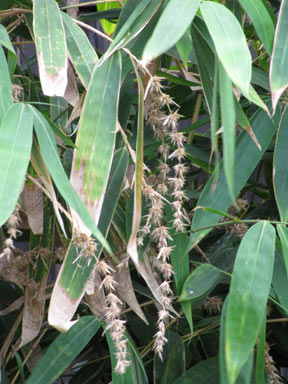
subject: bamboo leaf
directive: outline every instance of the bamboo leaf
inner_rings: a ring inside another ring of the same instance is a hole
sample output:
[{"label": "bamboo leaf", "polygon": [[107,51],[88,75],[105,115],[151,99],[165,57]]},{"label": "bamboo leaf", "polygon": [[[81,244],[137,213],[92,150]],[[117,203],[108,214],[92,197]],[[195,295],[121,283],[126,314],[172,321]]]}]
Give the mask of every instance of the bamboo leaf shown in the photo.
[{"label": "bamboo leaf", "polygon": [[73,186],[81,198],[85,203],[96,224],[98,223],[100,215],[111,166],[112,162],[116,136],[118,113],[118,106],[120,90],[121,70],[121,57],[119,52],[117,52],[95,68],[84,103],[76,141],[77,150],[74,151],[73,164],[70,179]]},{"label": "bamboo leaf", "polygon": [[278,16],[274,40],[273,50],[271,59],[270,72],[270,84],[272,96],[272,100],[273,110],[275,111],[276,106],[279,99],[282,94],[288,85],[288,74],[287,70],[288,64],[288,57],[286,54],[288,42],[288,26],[287,22],[288,14],[288,0],[282,0]]},{"label": "bamboo leaf", "polygon": [[[250,228],[244,237],[238,250],[234,267],[229,294],[229,298],[227,307],[225,352],[228,382],[233,384],[239,374],[241,369],[247,360],[256,342],[262,325],[271,283],[272,279],[275,247],[275,232],[274,228],[270,223],[263,221]],[[258,278],[261,273],[261,279]]]},{"label": "bamboo leaf", "polygon": [[185,281],[181,294],[178,301],[190,301],[196,306],[204,300],[220,281],[222,277],[222,272],[217,268],[209,264],[201,264],[189,275]]},{"label": "bamboo leaf", "polygon": [[2,121],[0,128],[0,141],[1,145],[0,158],[0,177],[1,181],[0,192],[0,201],[2,202],[0,212],[0,226],[3,225],[12,213],[15,207],[23,186],[27,169],[29,162],[32,143],[33,116],[30,110],[22,103],[14,104],[9,108]]},{"label": "bamboo leaf", "polygon": [[[225,350],[226,328],[227,306],[229,297],[227,297],[224,303],[221,314],[220,327],[220,338],[219,355],[220,377],[221,384],[227,384],[228,382],[226,365],[225,354]],[[251,378],[253,367],[254,359],[254,355],[252,351],[249,356],[245,364],[242,368],[240,373],[235,383],[236,384],[251,384]]]},{"label": "bamboo leaf", "polygon": [[[100,3],[97,5],[97,9],[100,13],[101,12],[117,8],[120,8],[120,5],[118,1],[113,1],[115,2],[105,3]],[[107,20],[103,19],[99,22],[101,22],[101,25],[105,33],[110,36],[112,35],[116,27],[116,24]]]},{"label": "bamboo leaf", "polygon": [[154,355],[154,379],[153,384],[167,384],[174,383],[176,379],[180,377],[184,373],[185,369],[185,353],[184,344],[182,338],[177,334],[168,330],[167,334],[168,342],[164,347],[162,356],[161,360],[157,354]]},{"label": "bamboo leaf", "polygon": [[48,96],[64,96],[65,91],[67,84],[67,78],[68,62],[64,28],[59,8],[55,0],[35,0],[33,4],[33,26],[39,69],[41,83],[44,94]]},{"label": "bamboo leaf", "polygon": [[142,191],[143,169],[143,157],[144,135],[144,89],[142,80],[135,65],[136,74],[138,81],[138,117],[136,151],[135,179],[134,188],[134,205],[133,212],[132,231],[128,243],[127,247],[127,251],[136,265],[138,264],[137,237],[138,231],[140,226],[142,215]]},{"label": "bamboo leaf", "polygon": [[248,0],[239,0],[241,5],[251,20],[259,37],[263,43],[268,53],[271,55],[272,51],[273,44],[273,40],[275,29],[273,21],[267,9],[264,4],[261,0],[256,0],[252,1]]},{"label": "bamboo leaf", "polygon": [[68,53],[70,59],[82,82],[87,90],[92,74],[93,70],[95,66],[98,61],[98,57],[94,49],[88,39],[86,35],[83,31],[73,20],[70,16],[65,13],[61,12],[62,20],[63,18],[64,23]]},{"label": "bamboo leaf", "polygon": [[255,372],[256,378],[256,384],[265,384],[265,370],[266,362],[265,364],[266,336],[266,312],[265,310],[265,314],[263,317],[263,321],[262,326],[260,332],[259,340],[257,348],[256,369],[256,374]]},{"label": "bamboo leaf", "polygon": [[[95,265],[96,258],[94,258],[88,263],[86,258],[79,258],[76,263],[77,251],[74,246],[70,244],[56,281],[51,297],[48,318],[48,322],[60,330],[67,329],[72,325],[70,321],[74,314],[85,292],[85,287]],[[125,176],[128,164],[128,153],[126,149],[120,149],[115,154],[113,160],[110,180],[107,189],[99,222],[99,229],[106,237],[108,232],[118,201],[122,184]],[[99,242],[95,256],[100,256],[103,248]]]},{"label": "bamboo leaf", "polygon": [[[279,109],[272,120],[268,117],[264,111],[258,111],[251,119],[250,124],[253,131],[257,137],[262,149],[255,151],[255,145],[248,133],[244,131],[237,137],[236,142],[235,161],[237,164],[237,169],[235,169],[234,184],[234,192],[236,197],[245,184],[269,145],[275,132],[279,119]],[[232,203],[227,187],[226,180],[222,160],[219,164],[219,169],[215,171],[203,190],[198,201],[199,205],[213,208],[222,211],[226,211]],[[192,222],[192,232],[198,228],[216,224],[220,220],[221,216],[200,210],[196,210]],[[209,233],[211,229],[205,229],[191,234],[190,240],[188,248],[189,250],[201,240],[205,236]]]},{"label": "bamboo leaf", "polygon": [[187,30],[177,43],[176,46],[178,52],[183,62],[186,66],[187,68],[189,58],[193,49],[191,32],[191,28],[189,27]]},{"label": "bamboo leaf", "polygon": [[200,4],[200,9],[211,36],[215,45],[216,51],[219,58],[228,75],[236,86],[237,86],[246,93],[248,92],[251,79],[252,65],[251,55],[247,45],[245,36],[241,27],[238,21],[231,11],[224,6],[215,2],[207,1]]},{"label": "bamboo leaf", "polygon": [[[191,23],[199,7],[200,1],[198,0],[183,0],[180,2],[177,0],[170,0],[167,4],[159,19],[153,32],[144,49],[143,56],[143,60],[149,62],[164,53],[177,43],[184,34]],[[178,23],[180,19],[182,23]]]},{"label": "bamboo leaf", "polygon": [[55,137],[51,128],[47,120],[34,107],[30,105],[32,111],[34,116],[34,124],[40,148],[44,161],[60,193],[70,206],[78,213],[85,224],[105,248],[110,251],[110,247],[92,219],[84,204],[79,197],[69,181],[66,174],[59,157],[55,140]]},{"label": "bamboo leaf", "polygon": [[34,138],[31,153],[31,162],[35,171],[49,194],[49,198],[51,201],[59,224],[65,236],[67,237],[64,225],[63,220],[59,211],[58,201],[56,195],[52,181],[50,175],[41,155],[39,147],[35,139]]},{"label": "bamboo leaf", "polygon": [[0,81],[0,125],[1,123],[3,118],[8,109],[12,104],[12,86],[10,78],[9,73],[8,67],[5,55],[2,47],[0,47],[0,74],[1,72]]},{"label": "bamboo leaf", "polygon": [[116,355],[115,357],[116,349],[114,343],[110,335],[110,331],[106,331],[106,336],[108,343],[110,352],[112,367],[112,378],[113,384],[148,384],[148,380],[142,360],[136,347],[131,337],[126,332],[125,336],[128,338],[127,348],[128,346],[127,360],[131,362],[129,366],[126,369],[124,374],[119,374],[115,372],[115,368],[117,363]]},{"label": "bamboo leaf", "polygon": [[211,383],[216,384],[220,384],[219,375],[219,366],[218,368],[219,363],[217,357],[213,357],[202,361],[191,368],[184,373],[181,377],[176,380],[173,384],[192,384],[190,383],[205,384]]},{"label": "bamboo leaf", "polygon": [[8,64],[10,76],[12,77],[13,73],[14,75],[15,68],[17,64],[18,58],[15,51],[13,46],[11,42],[8,34],[6,28],[2,25],[0,23],[0,45],[8,49]]},{"label": "bamboo leaf", "polygon": [[[126,45],[137,36],[141,33],[141,32],[146,26],[157,11],[164,0],[141,0],[136,6],[130,14],[124,17],[127,17],[125,21],[122,25],[120,29],[116,29],[115,33],[115,37],[109,49],[112,50],[121,46]],[[125,12],[125,8],[124,6],[123,12]],[[131,9],[129,6],[129,12]],[[121,24],[122,22],[120,17]]]},{"label": "bamboo leaf", "polygon": [[234,100],[234,96],[232,88],[232,83],[220,61],[219,63],[219,88],[220,94],[221,116],[223,130],[224,158],[223,156],[224,169],[226,177],[226,180],[230,195],[233,200],[234,197],[234,176],[235,154],[235,142],[236,120],[235,105]]},{"label": "bamboo leaf", "polygon": [[282,115],[276,139],[274,154],[273,165],[273,181],[276,201],[279,212],[281,219],[281,221],[286,222],[288,221],[288,209],[287,205],[288,191],[286,186],[288,181],[288,171],[287,167],[288,155],[287,151],[288,139],[287,125],[288,123],[288,110],[287,105]]},{"label": "bamboo leaf", "polygon": [[288,315],[288,299],[287,295],[288,287],[287,259],[287,245],[286,240],[287,230],[283,231],[282,236],[280,234],[279,228],[277,225],[277,230],[281,240],[282,252],[277,245],[275,252],[275,259],[273,272],[272,285],[275,296],[278,302],[278,307],[285,317]]},{"label": "bamboo leaf", "polygon": [[28,384],[40,384],[42,383],[51,384],[55,383],[55,381],[65,370],[89,342],[98,330],[101,324],[99,320],[93,316],[85,316],[80,319],[77,324],[72,327],[67,333],[59,335],[50,346],[26,382]]},{"label": "bamboo leaf", "polygon": [[287,278],[288,276],[288,228],[283,225],[279,225],[278,223],[277,227],[277,231],[280,238],[281,243],[282,247],[282,251],[285,264]]}]

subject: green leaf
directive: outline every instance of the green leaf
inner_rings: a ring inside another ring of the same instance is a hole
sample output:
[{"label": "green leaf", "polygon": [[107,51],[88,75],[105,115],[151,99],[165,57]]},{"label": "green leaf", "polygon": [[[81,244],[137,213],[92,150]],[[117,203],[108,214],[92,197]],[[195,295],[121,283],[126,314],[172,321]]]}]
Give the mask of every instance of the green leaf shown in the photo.
[{"label": "green leaf", "polygon": [[[221,314],[220,327],[220,339],[219,356],[220,376],[221,380],[221,384],[227,384],[228,382],[226,365],[225,356],[225,349],[226,331],[225,333],[226,328],[227,306],[229,295],[225,301],[222,310]],[[251,384],[251,378],[253,367],[254,354],[251,352],[245,364],[242,368],[238,377],[235,384]]]},{"label": "green leaf", "polygon": [[108,342],[110,353],[112,368],[112,380],[113,384],[148,384],[148,379],[145,370],[144,365],[138,351],[132,339],[126,331],[125,336],[128,340],[127,346],[128,352],[126,357],[131,363],[126,369],[125,373],[121,375],[116,373],[115,369],[117,362],[116,355],[115,357],[116,349],[114,343],[110,335],[109,329],[106,333],[106,337]]},{"label": "green leaf", "polygon": [[227,184],[231,198],[233,199],[235,195],[233,190],[234,186],[234,176],[235,154],[235,142],[236,120],[235,107],[234,96],[232,88],[232,83],[220,61],[219,64],[219,86],[220,96],[221,116],[223,131],[223,139],[224,155],[223,160],[226,179]]},{"label": "green leaf", "polygon": [[34,115],[34,125],[36,132],[42,156],[49,171],[60,193],[67,202],[80,216],[83,221],[105,248],[110,251],[110,247],[92,219],[86,207],[72,186],[68,179],[59,157],[54,134],[47,120],[34,107],[30,105],[30,107]]},{"label": "green leaf", "polygon": [[[76,310],[80,301],[84,294],[87,282],[95,265],[96,258],[93,258],[89,264],[85,258],[81,258],[74,262],[78,255],[72,243],[68,250],[61,270],[59,273],[59,278],[55,284],[50,303],[49,314],[49,322],[59,328],[58,318],[55,319],[55,314],[61,313],[61,327],[65,322],[69,322]],[[106,238],[119,198],[121,189],[128,165],[128,153],[125,147],[115,152],[111,169],[110,178],[106,192],[99,222],[99,229]],[[99,257],[103,247],[98,243],[97,253],[94,255]],[[63,303],[65,303],[65,315],[67,318],[63,319]]]},{"label": "green leaf", "polygon": [[185,372],[181,377],[176,380],[173,384],[192,384],[190,383],[205,384],[211,383],[216,384],[220,384],[219,375],[219,363],[217,357],[213,357],[202,361]]},{"label": "green leaf", "polygon": [[285,238],[287,234],[287,230],[286,229],[280,234],[279,226],[277,226],[277,230],[280,237],[283,251],[282,253],[277,245],[275,253],[275,259],[273,272],[272,285],[277,300],[280,305],[278,306],[285,317],[288,315],[288,298],[287,293],[288,289],[287,264],[287,239]]},{"label": "green leaf", "polygon": [[99,320],[93,316],[84,316],[66,333],[59,335],[50,346],[35,368],[26,382],[28,384],[40,384],[42,383],[51,384],[55,383],[55,381],[73,361],[89,342],[98,330],[101,324]]},{"label": "green leaf", "polygon": [[231,11],[224,6],[214,2],[209,1],[201,3],[200,9],[212,38],[215,45],[216,51],[219,58],[228,75],[236,86],[237,86],[246,93],[248,92],[251,79],[252,63],[251,56],[244,33],[238,21]]},{"label": "green leaf", "polygon": [[265,384],[265,369],[266,361],[265,363],[266,337],[266,310],[265,313],[263,317],[263,321],[262,326],[260,332],[259,341],[257,347],[256,369],[255,376],[256,374],[256,384]]},{"label": "green leaf", "polygon": [[288,42],[288,25],[287,21],[288,17],[288,0],[282,0],[278,16],[278,19],[275,32],[274,43],[271,61],[270,70],[270,84],[272,96],[272,100],[273,110],[275,110],[278,101],[280,97],[288,85],[288,74],[287,70],[288,64],[288,57],[286,54]]},{"label": "green leaf", "polygon": [[276,201],[279,212],[281,219],[281,221],[286,222],[288,221],[288,208],[287,204],[288,194],[287,186],[288,180],[288,170],[287,166],[288,156],[287,150],[288,140],[287,123],[288,125],[288,110],[287,105],[281,118],[281,119],[276,139],[274,154],[273,165],[273,181],[275,196]]},{"label": "green leaf", "polygon": [[181,336],[173,332],[168,331],[166,336],[169,342],[165,345],[163,351],[162,358],[161,360],[157,354],[154,355],[154,384],[171,384],[184,373],[185,369],[185,350],[183,341]]},{"label": "green leaf", "polygon": [[138,71],[135,63],[133,61],[134,68],[136,72],[138,83],[138,111],[137,128],[136,151],[135,177],[134,188],[134,198],[133,211],[132,230],[129,239],[127,247],[127,251],[136,265],[138,263],[137,238],[138,231],[141,223],[142,213],[142,194],[143,172],[143,158],[144,136],[144,87],[140,75]]},{"label": "green leaf", "polygon": [[77,149],[74,153],[73,166],[71,176],[72,183],[90,210],[91,206],[96,210],[93,213],[94,222],[98,222],[112,162],[113,154],[115,143],[118,113],[118,105],[120,89],[121,71],[121,57],[119,52],[117,52],[105,61],[95,67],[84,103],[77,136],[76,143]]},{"label": "green leaf", "polygon": [[[250,119],[251,127],[257,137],[262,150],[255,150],[255,145],[248,133],[244,131],[237,137],[236,141],[235,162],[237,166],[234,177],[234,189],[235,197],[240,192],[265,152],[273,137],[279,120],[279,112],[275,115],[272,121],[264,111],[259,111]],[[222,160],[219,164],[219,169],[215,171],[203,190],[198,201],[199,205],[213,208],[222,211],[226,211],[232,203],[227,187],[226,180]],[[214,225],[220,220],[221,216],[197,209],[193,217],[191,229],[192,231],[188,248],[189,250],[205,236],[209,233],[211,229],[205,229],[192,233],[196,230],[206,226]]]},{"label": "green leaf", "polygon": [[[199,7],[200,0],[181,0],[181,3],[177,0],[170,0],[167,4],[157,23],[153,32],[144,49],[143,56],[143,60],[149,62],[164,53],[177,43],[184,34],[191,23]],[[182,23],[178,23],[180,19]]]},{"label": "green leaf", "polygon": [[0,74],[1,72],[0,81],[0,125],[4,116],[8,109],[12,104],[13,103],[12,96],[12,86],[10,78],[9,73],[8,67],[5,55],[2,47],[0,47]]},{"label": "green leaf", "polygon": [[[100,13],[101,12],[117,8],[120,8],[120,5],[118,1],[113,1],[115,2],[105,3],[101,3],[97,4],[97,9]],[[112,35],[116,27],[116,23],[112,23],[108,20],[101,20],[101,25],[105,33],[110,36],[111,35]]]},{"label": "green leaf", "polygon": [[2,25],[0,25],[0,45],[8,49],[8,63],[10,76],[12,76],[16,67],[18,58],[15,51],[13,46],[11,42],[8,34],[6,28]]},{"label": "green leaf", "polygon": [[259,37],[263,43],[268,53],[271,55],[272,51],[273,44],[273,40],[275,29],[273,21],[271,17],[262,0],[253,0],[255,1],[247,0],[239,0],[241,5],[251,20]]},{"label": "green leaf", "polygon": [[29,162],[32,143],[33,120],[33,116],[30,110],[22,103],[14,104],[9,108],[2,121],[0,129],[0,141],[1,145],[0,158],[0,178],[1,182],[0,191],[0,201],[2,202],[0,210],[0,226],[2,226],[13,212],[22,189],[26,174],[27,169]]},{"label": "green leaf", "polygon": [[194,45],[196,55],[197,59],[198,67],[201,78],[204,94],[209,112],[211,115],[212,109],[213,92],[211,79],[213,78],[214,74],[215,61],[213,52],[209,45],[201,35],[195,27],[193,22],[192,28],[193,34],[192,32],[192,37]]},{"label": "green leaf", "polygon": [[133,12],[128,2],[126,7],[129,7],[129,12],[132,11],[131,13],[125,12],[126,6],[123,10],[123,14],[125,13],[125,22],[122,21],[121,15],[118,23],[122,25],[120,29],[116,28],[114,39],[109,48],[111,50],[127,44],[137,36],[149,22],[154,15],[157,11],[163,1],[164,0],[142,0],[134,7]]},{"label": "green leaf", "polygon": [[288,228],[283,225],[277,224],[277,231],[280,238],[281,243],[282,247],[283,255],[285,264],[286,274],[288,279]]},{"label": "green leaf", "polygon": [[93,70],[95,66],[98,61],[98,57],[94,49],[88,39],[86,34],[83,31],[73,20],[68,14],[61,12],[64,23],[68,53],[70,59],[74,67],[78,74],[81,81],[87,90],[92,74]]},{"label": "green leaf", "polygon": [[35,0],[33,4],[33,25],[39,69],[41,83],[44,94],[48,96],[64,96],[65,91],[67,84],[67,74],[68,62],[65,35],[62,19],[58,6],[55,0]]},{"label": "green leaf", "polygon": [[210,264],[201,264],[189,275],[185,281],[181,294],[178,301],[185,301],[190,300],[195,306],[202,302],[209,294],[221,280],[222,276],[222,271]]},{"label": "green leaf", "polygon": [[272,279],[275,247],[275,229],[269,222],[263,221],[250,228],[242,240],[236,256],[229,294],[229,298],[227,307],[225,352],[228,380],[229,384],[233,384],[252,351],[257,339],[262,325],[271,283]]},{"label": "green leaf", "polygon": [[180,56],[183,61],[183,62],[187,67],[188,61],[188,60],[192,51],[193,47],[192,43],[191,28],[189,27],[185,33],[183,35],[178,41],[176,45],[177,50]]}]

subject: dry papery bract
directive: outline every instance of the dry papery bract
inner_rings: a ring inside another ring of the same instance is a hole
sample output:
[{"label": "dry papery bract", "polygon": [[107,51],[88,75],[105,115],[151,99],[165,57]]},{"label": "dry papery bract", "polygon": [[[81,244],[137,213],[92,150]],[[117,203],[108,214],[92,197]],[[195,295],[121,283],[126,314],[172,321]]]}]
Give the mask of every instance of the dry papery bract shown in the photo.
[{"label": "dry papery bract", "polygon": [[[173,293],[170,287],[170,281],[174,271],[169,261],[173,248],[167,243],[172,240],[168,229],[172,227],[177,231],[183,232],[189,220],[183,206],[186,199],[184,191],[185,177],[188,169],[184,164],[185,155],[184,144],[186,140],[185,135],[177,130],[178,122],[181,117],[174,102],[169,95],[164,92],[164,87],[161,83],[162,79],[156,76],[151,76],[146,88],[145,97],[145,115],[146,123],[152,127],[155,139],[159,142],[158,152],[159,156],[156,174],[148,174],[143,181],[143,194],[148,204],[148,213],[145,219],[145,225],[140,229],[137,241],[139,245],[143,245],[145,236],[150,235],[156,250],[156,256],[157,262],[151,260],[155,275],[160,285],[161,298],[160,303],[162,308],[158,312],[157,332],[155,336],[153,348],[162,360],[163,348],[167,341],[165,334],[165,326],[170,316],[169,309],[172,303]],[[171,204],[173,211],[173,220],[168,223],[164,213],[165,204]],[[168,202],[168,192],[172,198],[172,202]]]}]

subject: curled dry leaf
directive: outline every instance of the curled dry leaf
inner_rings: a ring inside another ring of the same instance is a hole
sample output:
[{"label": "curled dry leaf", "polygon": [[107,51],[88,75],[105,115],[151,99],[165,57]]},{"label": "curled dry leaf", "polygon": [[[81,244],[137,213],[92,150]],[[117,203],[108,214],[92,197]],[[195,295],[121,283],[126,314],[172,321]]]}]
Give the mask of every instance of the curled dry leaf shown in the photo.
[{"label": "curled dry leaf", "polygon": [[85,300],[93,314],[101,318],[103,316],[104,316],[107,311],[105,308],[107,305],[106,306],[105,295],[103,289],[103,287],[100,288],[101,282],[102,282],[99,274],[96,270],[95,272],[93,282],[93,292],[88,292],[87,289],[87,285],[86,287],[86,291]]},{"label": "curled dry leaf", "polygon": [[36,235],[41,235],[43,232],[43,196],[42,192],[39,187],[34,184],[25,183],[24,189],[22,193],[22,197],[23,207],[27,215],[29,225],[32,231]]},{"label": "curled dry leaf", "polygon": [[42,282],[38,284],[32,280],[25,286],[24,306],[22,326],[22,332],[20,341],[17,347],[19,349],[30,342],[38,335],[42,325],[44,316],[45,308],[45,294],[47,277]]},{"label": "curled dry leaf", "polygon": [[112,274],[114,279],[117,283],[117,287],[116,290],[122,300],[126,302],[133,311],[147,324],[149,324],[137,300],[133,287],[129,267],[125,262],[121,267],[116,268]]}]

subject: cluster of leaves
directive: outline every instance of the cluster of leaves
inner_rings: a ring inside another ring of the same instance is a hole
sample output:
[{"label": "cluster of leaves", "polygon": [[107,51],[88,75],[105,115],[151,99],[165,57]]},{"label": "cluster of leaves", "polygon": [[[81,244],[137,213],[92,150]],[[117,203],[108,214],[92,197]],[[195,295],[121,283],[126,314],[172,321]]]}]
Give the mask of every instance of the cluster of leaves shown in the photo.
[{"label": "cluster of leaves", "polygon": [[[288,25],[288,0],[228,0],[224,1],[176,0],[138,0],[89,2],[45,0],[2,0],[0,6],[0,216],[1,234],[0,279],[1,379],[5,383],[54,383],[58,378],[77,382],[118,383],[225,383],[283,383],[279,370],[287,365],[288,271],[287,147]],[[98,35],[110,43],[106,52],[95,50],[84,31]],[[102,32],[88,23],[101,20]],[[35,46],[35,54],[27,55],[26,45]]]}]

